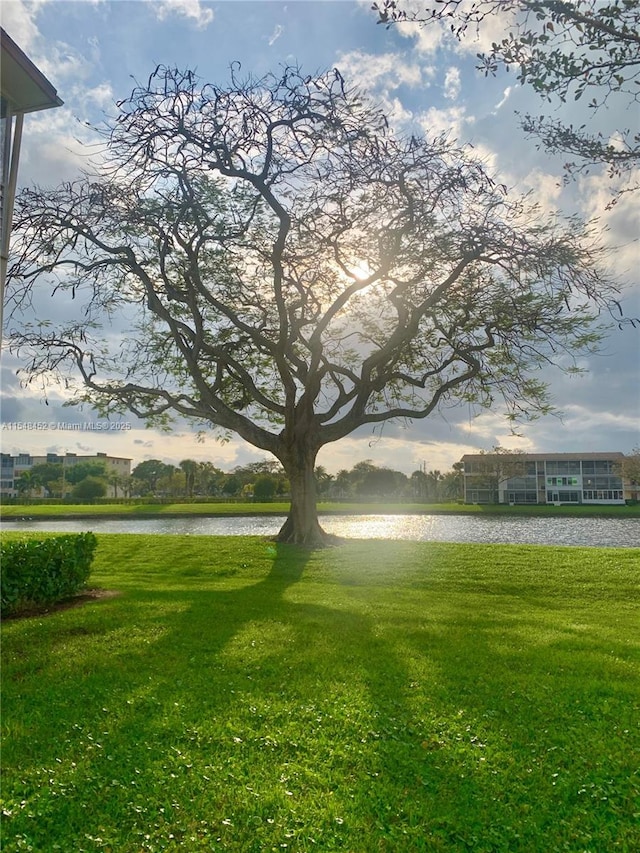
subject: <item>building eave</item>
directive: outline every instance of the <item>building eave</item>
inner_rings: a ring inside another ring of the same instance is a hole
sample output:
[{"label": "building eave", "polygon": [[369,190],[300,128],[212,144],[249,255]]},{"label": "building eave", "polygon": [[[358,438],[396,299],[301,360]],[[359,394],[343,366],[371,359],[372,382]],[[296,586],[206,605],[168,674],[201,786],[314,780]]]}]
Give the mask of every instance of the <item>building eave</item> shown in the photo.
[{"label": "building eave", "polygon": [[50,82],[10,37],[4,29],[0,28],[0,86],[3,103],[3,116],[7,105],[12,114],[28,113],[61,106],[63,102],[59,97],[55,88]]}]

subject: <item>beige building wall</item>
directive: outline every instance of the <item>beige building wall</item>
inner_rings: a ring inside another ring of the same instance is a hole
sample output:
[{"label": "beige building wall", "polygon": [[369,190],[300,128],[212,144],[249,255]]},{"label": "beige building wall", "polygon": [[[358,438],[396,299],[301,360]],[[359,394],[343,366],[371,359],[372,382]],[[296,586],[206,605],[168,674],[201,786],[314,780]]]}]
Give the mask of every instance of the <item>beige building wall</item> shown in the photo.
[{"label": "beige building wall", "polygon": [[[16,482],[22,474],[28,471],[35,466],[50,463],[63,463],[63,472],[68,470],[78,463],[91,462],[103,462],[108,475],[116,475],[122,481],[131,476],[131,459],[122,457],[114,457],[104,453],[98,453],[94,455],[80,455],[69,453],[62,455],[53,454],[35,455],[24,453],[16,455],[2,454],[2,478],[0,482],[0,494],[13,497],[17,496]],[[122,495],[122,484],[118,485],[117,481],[108,483],[107,496],[113,497]],[[39,494],[34,496],[44,496],[42,489]],[[71,491],[71,486],[65,492]]]}]

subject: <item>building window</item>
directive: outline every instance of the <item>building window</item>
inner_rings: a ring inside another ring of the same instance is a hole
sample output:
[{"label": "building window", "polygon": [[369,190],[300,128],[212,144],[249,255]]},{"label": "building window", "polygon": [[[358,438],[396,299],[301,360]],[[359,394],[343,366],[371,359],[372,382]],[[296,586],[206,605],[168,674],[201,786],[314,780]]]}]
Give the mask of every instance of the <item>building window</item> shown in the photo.
[{"label": "building window", "polygon": [[586,501],[614,501],[612,500],[620,501],[624,499],[624,494],[622,490],[616,489],[585,489],[583,492],[583,500]]},{"label": "building window", "polygon": [[509,491],[507,494],[508,500],[510,504],[537,504],[537,491],[532,491],[522,490],[520,491]]}]

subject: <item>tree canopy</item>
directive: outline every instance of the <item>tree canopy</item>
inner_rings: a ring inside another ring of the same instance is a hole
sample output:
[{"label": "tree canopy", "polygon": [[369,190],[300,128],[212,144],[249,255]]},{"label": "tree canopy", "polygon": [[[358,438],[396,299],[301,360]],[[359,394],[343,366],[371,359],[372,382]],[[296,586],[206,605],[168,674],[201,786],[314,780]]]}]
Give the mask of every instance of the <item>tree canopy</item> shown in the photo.
[{"label": "tree canopy", "polygon": [[[319,448],[365,426],[396,419],[424,419],[440,407],[464,403],[484,407],[505,401],[510,419],[548,412],[549,401],[538,370],[549,362],[572,370],[575,357],[595,346],[602,331],[594,323],[615,297],[615,288],[602,271],[594,237],[577,220],[553,221],[523,200],[510,198],[470,153],[442,138],[434,141],[394,134],[381,111],[348,85],[337,70],[309,77],[293,66],[259,80],[233,78],[227,87],[205,84],[192,73],[161,67],[119,105],[119,115],[106,130],[102,165],[85,178],[53,189],[28,188],[16,203],[16,253],[10,277],[14,314],[11,344],[21,354],[29,379],[59,373],[80,402],[91,403],[103,416],[126,411],[165,426],[175,414],[238,436],[280,460],[291,485],[291,511],[279,538],[308,545],[325,541],[316,514],[314,465]],[[75,299],[82,312],[57,326],[40,318],[20,324],[36,286],[63,300]],[[112,331],[114,317],[128,325],[120,343]]]},{"label": "tree canopy", "polygon": [[106,479],[107,475],[107,471],[105,462],[98,460],[93,461],[79,461],[72,464],[64,464],[66,482],[74,485],[78,484],[87,477],[93,477],[101,479]]},{"label": "tree canopy", "polygon": [[140,487],[150,493],[156,493],[161,479],[174,473],[175,469],[174,466],[156,459],[150,459],[142,462],[135,466],[131,475]]},{"label": "tree canopy", "polygon": [[[578,100],[586,95],[590,108],[595,111],[608,104],[611,96],[623,96],[632,114],[637,115],[640,90],[640,0],[506,0],[437,0],[416,5],[402,0],[382,0],[373,5],[382,24],[412,21],[418,25],[445,24],[459,40],[474,36],[491,17],[504,21],[504,34],[488,51],[477,54],[478,69],[486,75],[495,75],[499,69],[514,70],[519,83],[530,86],[545,100]],[[612,177],[629,177],[640,162],[640,135],[635,124],[630,128],[610,127],[606,133],[591,133],[586,124],[577,126],[543,115],[525,115],[522,122],[525,131],[538,139],[550,152],[562,152],[570,156],[564,167],[568,175],[585,171],[595,164],[606,165]]]},{"label": "tree canopy", "polygon": [[93,475],[89,475],[76,483],[73,488],[71,494],[74,499],[85,501],[92,501],[105,495],[107,491],[107,483],[102,479]]}]

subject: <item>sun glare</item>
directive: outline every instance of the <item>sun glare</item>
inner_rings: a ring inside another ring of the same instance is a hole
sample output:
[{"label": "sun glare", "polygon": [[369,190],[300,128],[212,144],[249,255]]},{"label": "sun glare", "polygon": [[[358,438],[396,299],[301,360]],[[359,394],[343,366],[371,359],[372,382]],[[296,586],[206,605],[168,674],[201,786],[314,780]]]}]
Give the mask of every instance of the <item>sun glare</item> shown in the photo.
[{"label": "sun glare", "polygon": [[369,266],[367,262],[357,262],[350,268],[350,273],[355,279],[359,281],[363,281],[370,277],[372,271]]}]

